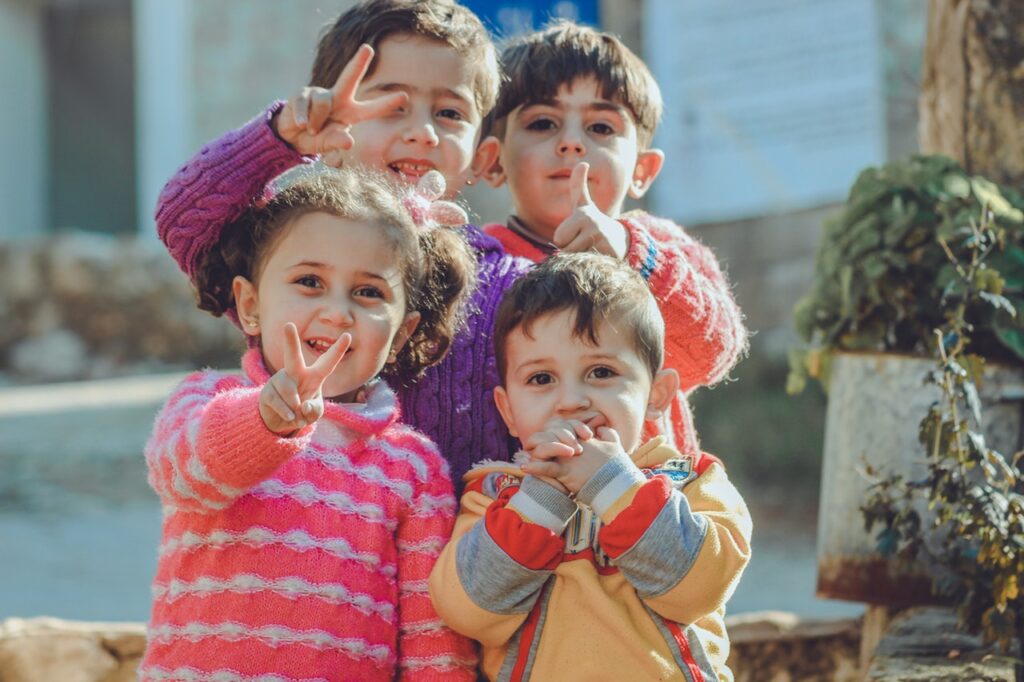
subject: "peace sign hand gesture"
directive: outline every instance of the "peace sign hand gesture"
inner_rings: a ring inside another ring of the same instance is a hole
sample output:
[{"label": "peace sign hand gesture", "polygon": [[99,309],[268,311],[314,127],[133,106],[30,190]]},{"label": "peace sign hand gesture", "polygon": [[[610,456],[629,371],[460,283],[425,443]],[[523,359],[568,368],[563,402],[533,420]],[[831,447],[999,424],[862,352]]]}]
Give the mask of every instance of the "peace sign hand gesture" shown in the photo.
[{"label": "peace sign hand gesture", "polygon": [[364,101],[355,99],[355,94],[372,61],[375,52],[371,46],[363,43],[342,71],[332,88],[306,87],[290,99],[283,109],[275,116],[273,124],[277,135],[300,153],[309,155],[330,153],[351,148],[354,142],[349,129],[351,125],[382,116],[404,105],[409,97],[404,92],[392,93]]},{"label": "peace sign hand gesture", "polygon": [[620,259],[624,258],[628,245],[628,234],[624,225],[603,213],[591,199],[588,187],[589,164],[581,162],[574,167],[569,180],[570,200],[574,210],[556,229],[552,237],[553,243],[561,250],[567,252],[579,252],[593,250]]},{"label": "peace sign hand gesture", "polygon": [[312,364],[307,366],[301,350],[301,342],[295,325],[289,322],[285,327],[285,345],[284,368],[275,373],[261,391],[259,405],[260,414],[268,429],[277,434],[288,436],[319,419],[324,414],[323,384],[342,360],[352,341],[351,334],[343,334],[319,357]]}]

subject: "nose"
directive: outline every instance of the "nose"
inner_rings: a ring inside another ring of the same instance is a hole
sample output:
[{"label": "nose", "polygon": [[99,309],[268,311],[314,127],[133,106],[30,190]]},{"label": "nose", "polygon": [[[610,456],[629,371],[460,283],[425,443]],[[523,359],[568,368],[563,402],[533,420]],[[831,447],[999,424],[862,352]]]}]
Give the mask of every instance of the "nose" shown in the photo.
[{"label": "nose", "polygon": [[562,386],[562,390],[558,398],[557,410],[564,415],[571,415],[587,409],[590,407],[591,402],[583,387],[566,381]]},{"label": "nose", "polygon": [[350,308],[346,301],[335,300],[326,303],[321,307],[318,316],[320,321],[326,325],[334,327],[342,328],[353,325],[353,320]]},{"label": "nose", "polygon": [[420,144],[431,147],[438,146],[439,140],[430,112],[419,112],[413,111],[406,119],[403,134],[403,139],[406,143],[413,144]]},{"label": "nose", "polygon": [[557,150],[559,155],[568,155],[573,154],[579,156],[586,155],[586,150],[583,141],[583,136],[576,126],[566,125],[563,129],[562,134],[558,141],[558,145]]}]

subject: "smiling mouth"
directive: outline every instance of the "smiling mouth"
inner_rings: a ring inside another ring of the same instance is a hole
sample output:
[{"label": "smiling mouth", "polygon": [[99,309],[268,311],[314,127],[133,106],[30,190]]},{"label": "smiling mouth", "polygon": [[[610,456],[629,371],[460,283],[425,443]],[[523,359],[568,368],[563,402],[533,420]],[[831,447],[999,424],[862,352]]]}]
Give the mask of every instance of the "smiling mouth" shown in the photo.
[{"label": "smiling mouth", "polygon": [[[317,355],[321,355],[327,351],[335,342],[335,341],[327,339],[315,338],[313,339],[309,339],[305,341],[306,345]],[[350,347],[346,353],[346,354],[352,349]]]},{"label": "smiling mouth", "polygon": [[428,162],[404,160],[402,161],[397,161],[387,165],[392,172],[408,177],[417,178],[421,177],[436,167],[432,164]]}]

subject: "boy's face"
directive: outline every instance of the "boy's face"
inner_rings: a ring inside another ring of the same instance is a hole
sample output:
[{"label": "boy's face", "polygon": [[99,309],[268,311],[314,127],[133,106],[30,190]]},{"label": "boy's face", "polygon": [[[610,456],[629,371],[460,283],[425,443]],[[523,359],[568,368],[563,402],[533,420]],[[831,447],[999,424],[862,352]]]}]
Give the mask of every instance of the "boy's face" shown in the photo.
[{"label": "boy's face", "polygon": [[642,150],[639,146],[637,129],[630,111],[619,102],[603,99],[598,81],[592,77],[583,77],[560,87],[553,101],[528,104],[515,108],[507,117],[505,134],[501,144],[500,165],[489,178],[495,186],[507,181],[517,215],[531,231],[543,238],[550,239],[561,222],[571,215],[576,208],[569,191],[569,179],[574,166],[583,160],[589,164],[588,187],[591,198],[602,213],[614,218],[619,216],[626,195],[641,197],[660,170],[663,156],[659,150]]},{"label": "boy's face", "polygon": [[476,146],[482,115],[477,106],[474,88],[475,66],[452,48],[440,42],[416,35],[402,34],[387,37],[378,44],[372,65],[373,73],[363,80],[357,91],[357,98],[364,99],[394,92],[405,92],[409,97],[407,105],[387,115],[352,125],[353,147],[342,155],[343,161],[354,161],[370,167],[387,170],[402,182],[414,184],[429,170],[436,169],[445,177],[447,197],[457,196],[468,180],[477,176],[492,163],[497,153],[496,141]]},{"label": "boy's face", "polygon": [[673,370],[662,370],[652,379],[649,368],[633,347],[635,342],[631,332],[603,322],[596,325],[598,343],[591,346],[588,339],[573,336],[574,311],[560,311],[543,316],[533,323],[528,337],[520,327],[512,331],[505,341],[506,365],[504,386],[495,389],[496,404],[512,435],[523,440],[540,431],[553,419],[574,419],[597,425],[602,424],[616,430],[625,449],[629,453],[639,446],[645,418],[654,418],[669,404],[674,393],[672,380],[679,382]]}]

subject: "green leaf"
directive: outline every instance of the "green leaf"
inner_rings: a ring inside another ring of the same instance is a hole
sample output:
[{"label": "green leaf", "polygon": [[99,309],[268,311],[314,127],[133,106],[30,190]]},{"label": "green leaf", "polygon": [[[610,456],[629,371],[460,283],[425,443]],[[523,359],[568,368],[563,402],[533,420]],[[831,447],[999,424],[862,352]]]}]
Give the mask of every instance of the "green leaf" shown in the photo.
[{"label": "green leaf", "polygon": [[1024,221],[1024,212],[1016,208],[1001,194],[998,185],[984,178],[976,176],[971,178],[971,185],[980,203],[997,216],[1018,222]]},{"label": "green leaf", "polygon": [[994,330],[996,336],[1003,346],[1013,352],[1018,359],[1024,361],[1024,331],[1018,326],[1012,326],[995,323]]},{"label": "green leaf", "polygon": [[979,291],[979,297],[990,304],[997,309],[1002,309],[1012,317],[1016,317],[1016,311],[1012,303],[1004,296],[987,291]]},{"label": "green leaf", "polygon": [[959,198],[966,198],[970,195],[971,189],[971,184],[965,176],[961,173],[948,173],[944,179],[944,188],[949,195]]}]

